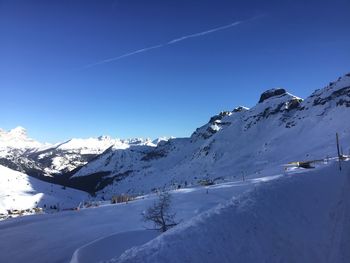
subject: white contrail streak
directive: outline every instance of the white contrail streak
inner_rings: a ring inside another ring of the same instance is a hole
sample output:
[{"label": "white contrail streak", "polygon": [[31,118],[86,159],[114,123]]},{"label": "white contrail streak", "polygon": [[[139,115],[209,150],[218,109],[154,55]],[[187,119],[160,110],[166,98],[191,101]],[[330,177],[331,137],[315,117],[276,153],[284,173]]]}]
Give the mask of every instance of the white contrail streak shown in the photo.
[{"label": "white contrail streak", "polygon": [[132,52],[126,53],[122,55],[115,57],[107,59],[91,64],[85,66],[84,68],[88,68],[96,66],[101,64],[108,63],[114,61],[130,56],[140,53],[141,53],[154,49],[159,48],[164,46],[164,44],[159,44],[161,45],[156,45],[151,47],[140,49]]},{"label": "white contrail streak", "polygon": [[[190,38],[194,38],[202,36],[209,34],[236,26],[244,22],[245,22],[249,21],[247,20],[243,21],[238,21],[222,26],[201,32],[183,36],[169,41],[163,44],[159,44],[154,46],[149,47],[140,49],[132,52],[126,53],[122,55],[115,57],[110,58],[94,63],[85,66],[84,68],[88,68],[103,64],[112,62],[127,57],[141,53],[147,52],[151,50],[160,48],[180,42]],[[260,15],[261,16],[257,16],[250,19],[248,20],[254,20],[262,16]]]},{"label": "white contrail streak", "polygon": [[202,32],[196,33],[189,35],[184,36],[170,41],[165,44],[167,45],[173,44],[184,40],[185,40],[189,38],[193,38],[205,35],[222,30],[230,28],[238,25],[242,23],[242,21],[239,21],[223,26],[212,29]]}]

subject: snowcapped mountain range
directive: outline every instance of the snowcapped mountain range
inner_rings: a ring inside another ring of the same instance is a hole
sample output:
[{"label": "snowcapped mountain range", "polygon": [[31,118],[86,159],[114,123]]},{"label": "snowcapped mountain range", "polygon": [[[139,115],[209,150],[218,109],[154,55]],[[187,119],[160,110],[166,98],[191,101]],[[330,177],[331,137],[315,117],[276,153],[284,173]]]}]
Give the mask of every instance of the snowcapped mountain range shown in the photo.
[{"label": "snowcapped mountain range", "polygon": [[211,118],[208,123],[199,128],[188,138],[163,138],[153,141],[146,139],[119,140],[104,136],[98,138],[74,139],[55,145],[43,144],[27,137],[25,129],[18,127],[8,132],[0,130],[0,164],[43,180],[60,184],[103,195],[111,195],[117,193],[146,193],[156,189],[180,187],[197,183],[201,180],[214,181],[234,180],[239,176],[247,176],[251,178],[272,172],[283,172],[283,164],[290,162],[323,158],[335,153],[335,133],[339,134],[341,140],[350,141],[350,123],[346,121],[350,113],[350,74],[346,74],[322,89],[316,91],[304,100],[287,92],[283,89],[271,89],[262,94],[258,103],[250,109],[240,106],[231,111],[224,111]]},{"label": "snowcapped mountain range", "polygon": [[188,138],[171,139],[160,144],[156,147],[143,147],[124,149],[112,149],[103,153],[74,173],[72,178],[83,177],[89,177],[102,172],[109,178],[113,178],[113,183],[109,184],[99,193],[103,194],[114,193],[146,193],[158,188],[163,189],[181,187],[191,184],[197,184],[201,180],[234,180],[243,175],[252,178],[273,172],[278,173],[283,172],[283,165],[289,162],[319,159],[336,154],[335,141],[335,134],[338,133],[342,141],[350,141],[350,123],[346,121],[350,115],[350,73],[331,83],[323,89],[315,91],[312,95],[304,100],[287,92],[283,89],[275,89],[264,92],[256,106],[250,109],[240,106],[231,111],[226,111],[212,117],[208,123],[198,129]]},{"label": "snowcapped mountain range", "polygon": [[[48,209],[53,206],[63,208],[72,208],[77,207],[79,203],[90,198],[86,192],[76,190],[65,186],[72,186],[78,189],[93,192],[93,188],[89,187],[84,180],[69,180],[71,172],[87,163],[97,156],[108,150],[117,149],[126,149],[130,147],[144,146],[153,147],[157,146],[149,139],[130,139],[126,140],[116,139],[106,136],[101,136],[97,138],[79,139],[74,138],[66,142],[54,144],[42,143],[28,137],[26,130],[22,127],[18,127],[8,131],[0,130],[0,191],[1,195],[0,206],[0,214],[4,213],[8,210],[24,210],[39,207]],[[97,176],[92,183],[93,186],[100,182]],[[159,142],[164,141],[165,137],[159,140]]]},{"label": "snowcapped mountain range", "polygon": [[[0,164],[17,171],[22,172],[45,181],[66,185],[70,185],[66,178],[69,178],[69,173],[93,160],[97,156],[109,149],[126,149],[130,147],[148,145],[146,146],[153,147],[157,146],[149,139],[139,139],[139,138],[123,140],[119,139],[113,139],[107,136],[101,136],[97,138],[88,138],[86,139],[74,138],[65,142],[55,144],[41,143],[28,137],[26,131],[23,127],[18,127],[8,131],[0,130]],[[84,186],[80,187],[85,190]],[[163,138],[158,141],[163,141]]]}]

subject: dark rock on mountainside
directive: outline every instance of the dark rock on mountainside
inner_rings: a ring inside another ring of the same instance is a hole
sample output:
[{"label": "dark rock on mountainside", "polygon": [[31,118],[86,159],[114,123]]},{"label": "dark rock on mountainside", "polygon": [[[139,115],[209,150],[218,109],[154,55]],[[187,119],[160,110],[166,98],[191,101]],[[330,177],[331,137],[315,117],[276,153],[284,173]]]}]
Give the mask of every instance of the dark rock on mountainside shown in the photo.
[{"label": "dark rock on mountainside", "polygon": [[321,97],[316,98],[313,103],[313,106],[322,105],[323,105],[330,101],[342,96],[343,98],[337,102],[337,105],[344,105],[347,107],[349,107],[350,103],[350,86],[347,86],[334,92],[328,96],[324,98],[319,98]]},{"label": "dark rock on mountainside", "polygon": [[281,95],[286,94],[286,90],[281,88],[277,89],[271,89],[266,91],[262,93],[260,97],[259,102],[260,103],[264,101],[269,98]]},{"label": "dark rock on mountainside", "polygon": [[223,111],[221,112],[217,115],[214,116],[210,118],[209,123],[213,123],[212,124],[218,120],[220,120],[224,117],[229,115],[232,113],[229,111]]},{"label": "dark rock on mountainside", "polygon": [[290,100],[287,105],[287,110],[289,111],[299,108],[303,100],[298,98],[293,98],[295,99]]}]

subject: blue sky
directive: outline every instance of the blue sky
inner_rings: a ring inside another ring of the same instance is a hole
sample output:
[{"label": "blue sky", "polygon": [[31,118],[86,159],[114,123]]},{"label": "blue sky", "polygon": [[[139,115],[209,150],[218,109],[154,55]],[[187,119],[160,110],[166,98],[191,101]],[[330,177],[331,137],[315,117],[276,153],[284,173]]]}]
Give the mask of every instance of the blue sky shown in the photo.
[{"label": "blue sky", "polygon": [[[274,1],[182,0],[166,1],[162,0],[76,1],[34,1],[0,0],[0,127],[8,130],[19,125],[26,127],[30,136],[42,141],[57,142],[73,137],[89,137],[104,134],[124,138],[131,137],[188,136],[199,126],[207,122],[211,116],[223,110],[230,110],[239,105],[254,106],[264,90],[275,87],[281,87],[298,96],[305,97],[315,89],[322,87],[339,76],[350,71],[350,1]],[[106,63],[89,67],[85,66],[145,48],[166,43],[171,40],[230,24],[237,21],[244,21],[239,25],[182,41]]]}]

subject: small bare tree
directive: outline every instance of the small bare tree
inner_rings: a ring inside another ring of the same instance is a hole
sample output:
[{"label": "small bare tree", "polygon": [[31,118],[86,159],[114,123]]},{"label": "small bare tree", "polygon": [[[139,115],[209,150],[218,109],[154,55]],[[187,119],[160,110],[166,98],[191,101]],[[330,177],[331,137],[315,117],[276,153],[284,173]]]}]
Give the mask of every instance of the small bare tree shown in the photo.
[{"label": "small bare tree", "polygon": [[170,213],[171,197],[171,196],[168,192],[164,192],[159,195],[159,197],[158,201],[154,203],[151,207],[149,207],[143,215],[143,218],[145,222],[150,221],[154,223],[155,229],[162,231],[160,232],[164,232],[166,231],[179,223],[175,222],[175,217],[176,213]]}]

